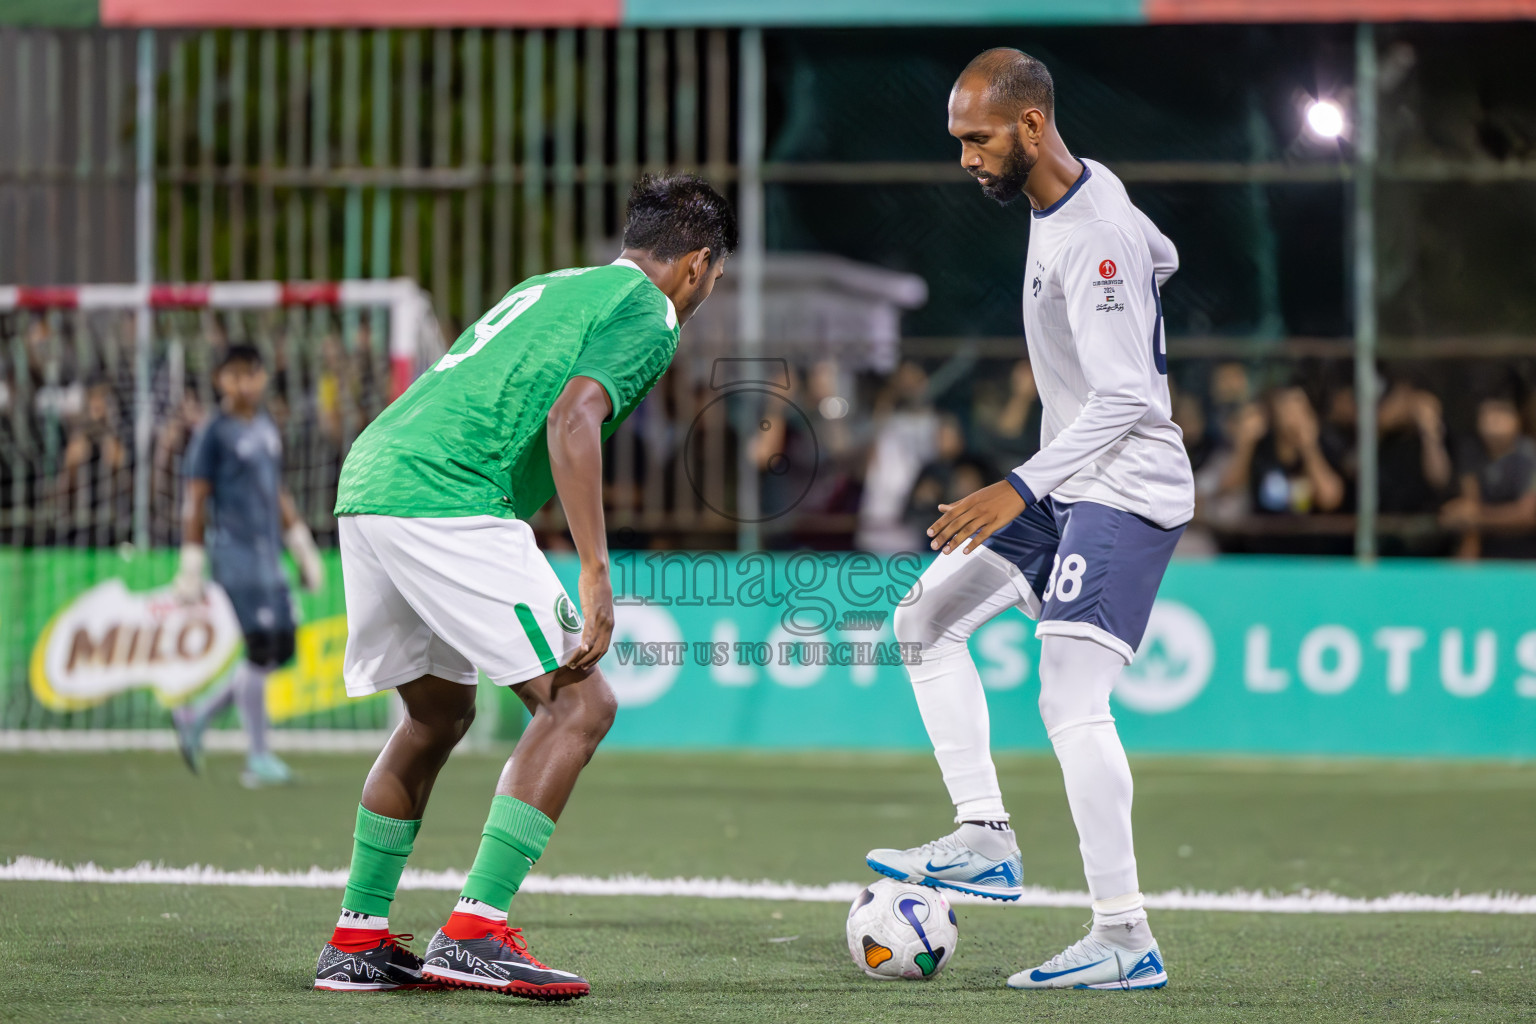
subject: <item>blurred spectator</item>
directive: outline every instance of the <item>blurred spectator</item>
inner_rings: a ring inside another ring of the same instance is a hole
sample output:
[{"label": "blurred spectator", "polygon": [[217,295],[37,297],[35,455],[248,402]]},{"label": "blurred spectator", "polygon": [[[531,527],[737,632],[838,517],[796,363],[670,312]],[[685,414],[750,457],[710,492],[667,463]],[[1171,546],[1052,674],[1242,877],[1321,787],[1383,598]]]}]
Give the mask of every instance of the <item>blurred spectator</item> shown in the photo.
[{"label": "blurred spectator", "polygon": [[[25,359],[32,402],[28,441],[37,453],[57,452],[66,441],[66,424],[84,414],[86,390],[73,346],[67,345],[52,327],[49,318],[39,315],[29,324],[25,347]],[[56,463],[45,467],[49,475],[58,468]]]},{"label": "blurred spectator", "polygon": [[1172,419],[1181,431],[1194,474],[1196,501],[1196,518],[1181,537],[1176,552],[1180,556],[1216,554],[1219,548],[1210,524],[1224,517],[1214,506],[1220,504],[1219,491],[1221,476],[1230,455],[1217,441],[1207,424],[1202,404],[1196,396],[1179,389],[1170,382],[1172,393]]},{"label": "blurred spectator", "polygon": [[1172,387],[1172,419],[1182,432],[1184,446],[1197,479],[1204,468],[1217,456],[1219,447],[1215,437],[1207,428],[1207,422],[1202,405],[1197,396]]},{"label": "blurred spectator", "polygon": [[152,456],[153,476],[151,486],[152,502],[151,539],[154,544],[171,545],[179,543],[180,515],[181,471],[185,449],[203,416],[203,407],[195,390],[187,389],[181,392],[180,400],[171,407],[156,431]]},{"label": "blurred spectator", "polygon": [[127,473],[128,451],[120,439],[116,402],[110,385],[97,381],[87,391],[84,413],[71,424],[58,479],[60,523],[64,526],[63,540],[67,543],[108,544],[115,540],[115,528],[124,521],[132,481]]},{"label": "blurred spectator", "polygon": [[978,452],[1006,471],[1023,464],[1039,450],[1042,411],[1034,375],[1028,360],[1019,360],[1012,365],[1005,382],[980,381],[973,411],[973,434]]},{"label": "blurred spectator", "polygon": [[904,521],[913,485],[921,469],[935,455],[938,417],[928,398],[928,375],[916,362],[904,361],[875,401],[874,414],[875,431],[871,455],[866,468],[856,545],[863,550],[879,552],[917,550],[924,540],[921,530],[914,532]]},{"label": "blurred spectator", "polygon": [[1460,496],[1447,503],[1441,511],[1441,523],[1447,528],[1461,532],[1458,557],[1525,558],[1536,557],[1536,441],[1522,434],[1519,407],[1511,395],[1485,398],[1477,409],[1477,440],[1469,445],[1463,459]]},{"label": "blurred spectator", "polygon": [[1357,488],[1359,473],[1358,432],[1358,406],[1353,383],[1338,384],[1327,390],[1320,432],[1320,447],[1330,456],[1344,483],[1344,497],[1334,512],[1352,512],[1357,510]]},{"label": "blurred spectator", "polygon": [[1337,511],[1344,502],[1347,488],[1341,471],[1342,451],[1325,451],[1319,420],[1304,391],[1297,386],[1275,391],[1262,406],[1248,406],[1236,414],[1231,425],[1233,454],[1220,487],[1224,493],[1246,488],[1251,500],[1251,510],[1257,514],[1302,514]]},{"label": "blurred spectator", "polygon": [[1216,441],[1231,448],[1234,438],[1226,431],[1229,424],[1234,425],[1239,411],[1250,405],[1253,397],[1247,368],[1240,362],[1226,362],[1216,365],[1211,373],[1209,389],[1210,422],[1217,427]]},{"label": "blurred spectator", "polygon": [[1405,381],[1399,381],[1390,388],[1378,407],[1379,453],[1379,509],[1386,513],[1423,513],[1435,511],[1445,499],[1452,480],[1452,463],[1446,447],[1441,403],[1436,396]]},{"label": "blurred spectator", "polygon": [[[820,360],[803,373],[797,367],[790,370],[790,389],[785,401],[765,399],[762,410],[763,431],[754,438],[753,457],[761,475],[760,508],[771,518],[763,533],[772,547],[801,547],[829,543],[841,547],[850,543],[850,532],[829,531],[827,517],[856,513],[859,501],[857,424],[849,422],[850,403],[842,392],[852,389],[834,360]],[[818,528],[805,529],[807,522]]]},{"label": "blurred spectator", "polygon": [[940,503],[954,501],[1002,478],[1003,472],[983,455],[967,450],[962,424],[956,416],[946,414],[940,420],[936,441],[936,457],[920,469],[908,501],[906,524],[919,538],[940,514],[937,507]]},{"label": "blurred spectator", "polygon": [[351,371],[348,358],[339,336],[334,332],[328,332],[321,344],[315,398],[319,424],[322,434],[331,445],[339,446],[344,438],[349,436],[346,429],[353,410],[352,406],[357,382]]}]

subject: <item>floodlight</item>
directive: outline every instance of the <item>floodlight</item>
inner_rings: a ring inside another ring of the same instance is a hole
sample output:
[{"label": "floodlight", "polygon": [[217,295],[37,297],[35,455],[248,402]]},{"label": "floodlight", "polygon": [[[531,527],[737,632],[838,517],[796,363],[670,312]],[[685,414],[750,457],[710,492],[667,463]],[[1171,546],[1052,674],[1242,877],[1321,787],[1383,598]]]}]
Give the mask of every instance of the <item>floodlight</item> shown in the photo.
[{"label": "floodlight", "polygon": [[1325,139],[1335,139],[1342,135],[1345,129],[1345,115],[1341,106],[1332,100],[1322,99],[1314,101],[1307,109],[1305,116],[1308,127],[1316,135]]}]

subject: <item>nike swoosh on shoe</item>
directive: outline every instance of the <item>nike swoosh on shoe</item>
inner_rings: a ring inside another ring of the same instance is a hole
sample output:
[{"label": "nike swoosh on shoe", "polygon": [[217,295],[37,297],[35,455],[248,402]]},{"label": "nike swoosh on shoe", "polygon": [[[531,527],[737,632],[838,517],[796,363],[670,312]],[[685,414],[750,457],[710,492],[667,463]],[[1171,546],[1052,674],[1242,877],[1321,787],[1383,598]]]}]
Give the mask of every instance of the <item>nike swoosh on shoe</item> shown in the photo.
[{"label": "nike swoosh on shoe", "polygon": [[1085,970],[1107,962],[1109,957],[1096,962],[1057,972],[1045,972],[1037,968],[1031,972],[1030,979],[1037,982],[1049,980]]},{"label": "nike swoosh on shoe", "polygon": [[950,864],[941,866],[934,866],[930,860],[927,864],[925,870],[933,872],[948,870],[964,866],[968,862],[964,860]]},{"label": "nike swoosh on shoe", "polygon": [[[523,962],[505,961],[495,961],[495,963],[516,967],[526,970],[537,970],[531,965]],[[550,968],[544,968],[543,970],[551,974],[555,974],[564,977],[574,979],[580,977],[573,973]]]}]

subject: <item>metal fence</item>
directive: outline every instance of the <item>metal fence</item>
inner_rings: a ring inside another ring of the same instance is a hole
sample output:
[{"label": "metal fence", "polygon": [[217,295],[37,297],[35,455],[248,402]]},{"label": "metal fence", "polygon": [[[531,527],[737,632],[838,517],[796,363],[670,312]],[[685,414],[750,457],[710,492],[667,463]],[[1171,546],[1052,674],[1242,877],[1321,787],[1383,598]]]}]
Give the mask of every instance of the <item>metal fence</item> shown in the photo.
[{"label": "metal fence", "polygon": [[[760,543],[753,517],[771,484],[731,422],[710,435],[709,467],[690,472],[684,437],[705,404],[712,356],[761,353],[765,195],[791,207],[796,190],[825,189],[822,209],[836,207],[843,188],[967,188],[949,160],[884,157],[830,140],[809,158],[782,144],[820,95],[803,88],[793,32],[679,29],[162,31],[133,36],[116,30],[0,30],[0,282],[47,284],[86,280],[329,279],[404,276],[423,282],[449,337],[507,287],[533,272],[611,257],[628,183],[642,170],[695,167],[729,190],[744,220],[738,332],[712,349],[696,346],[610,451],[612,524],[670,543]],[[1361,514],[1336,528],[1358,528],[1357,552],[1376,551],[1373,391],[1377,358],[1530,357],[1527,336],[1376,338],[1378,261],[1390,266],[1399,224],[1382,222],[1381,196],[1405,189],[1529,187],[1536,179],[1536,161],[1424,152],[1396,144],[1376,153],[1374,103],[1409,28],[1334,30],[1339,96],[1353,96],[1357,145],[1324,160],[1254,146],[1247,156],[1202,151],[1199,158],[1109,160],[1131,187],[1164,195],[1237,188],[1261,208],[1265,188],[1320,189],[1338,197],[1323,233],[1338,238],[1341,337],[1278,338],[1274,250],[1250,254],[1264,312],[1253,339],[1173,337],[1173,359],[1290,359],[1313,351],[1355,363]],[[908,354],[936,360],[936,376],[957,373],[977,351],[1001,357],[1020,349],[1018,338],[908,339]],[[869,82],[866,62],[849,75],[885,92],[920,92],[922,110],[933,105],[927,75],[953,75],[947,58],[938,69],[893,68],[908,84]],[[153,202],[153,251],[136,266],[134,187],[141,180]],[[850,537],[850,512],[837,509],[806,529],[834,538]],[[1405,125],[1417,112],[1399,104],[1384,114]],[[135,84],[146,70],[154,93],[141,95]],[[722,490],[708,501],[695,476]],[[859,415],[874,408],[847,394]],[[906,213],[894,198],[886,220]],[[971,41],[945,37],[957,53]]]},{"label": "metal fence", "polygon": [[[346,30],[153,32],[154,278],[165,281],[411,277],[430,289],[445,327],[476,318],[491,299],[526,276],[607,253],[629,185],[639,171],[694,166],[723,181],[733,166],[733,40],[726,31]],[[135,34],[115,31],[8,30],[0,32],[0,70],[7,79],[0,109],[0,282],[34,284],[134,279]]]}]

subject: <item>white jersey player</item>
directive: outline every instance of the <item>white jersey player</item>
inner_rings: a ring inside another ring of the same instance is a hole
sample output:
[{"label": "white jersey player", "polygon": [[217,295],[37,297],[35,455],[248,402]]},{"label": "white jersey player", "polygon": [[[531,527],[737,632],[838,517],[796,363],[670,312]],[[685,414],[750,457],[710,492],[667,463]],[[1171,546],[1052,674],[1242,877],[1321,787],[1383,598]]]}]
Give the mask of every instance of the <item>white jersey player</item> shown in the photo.
[{"label": "white jersey player", "polygon": [[981,54],[962,72],[949,101],[949,131],[962,142],[962,164],[989,197],[1005,204],[1025,194],[1034,207],[1024,279],[1023,318],[1029,354],[1043,404],[1042,449],[1005,479],[946,506],[928,532],[939,555],[896,611],[897,639],[920,646],[921,662],[908,666],[914,692],[961,826],[952,834],[911,850],[871,850],[869,866],[895,878],[1009,900],[1022,895],[1022,862],[991,759],[988,705],[966,643],[976,628],[1012,606],[1039,620],[1041,715],[1060,762],[1093,902],[1094,925],[1088,935],[1041,965],[1009,977],[1010,987],[1132,989],[1165,986],[1167,971],[1143,910],[1131,832],[1132,778],[1108,705],[1112,685],[1141,642],[1158,586],[1194,505],[1192,472],[1170,409],[1159,288],[1177,268],[1176,249],[1130,201],[1122,184],[1102,165],[1072,157],[1055,127],[1053,84],[1044,64],[1014,49],[994,49]]}]

